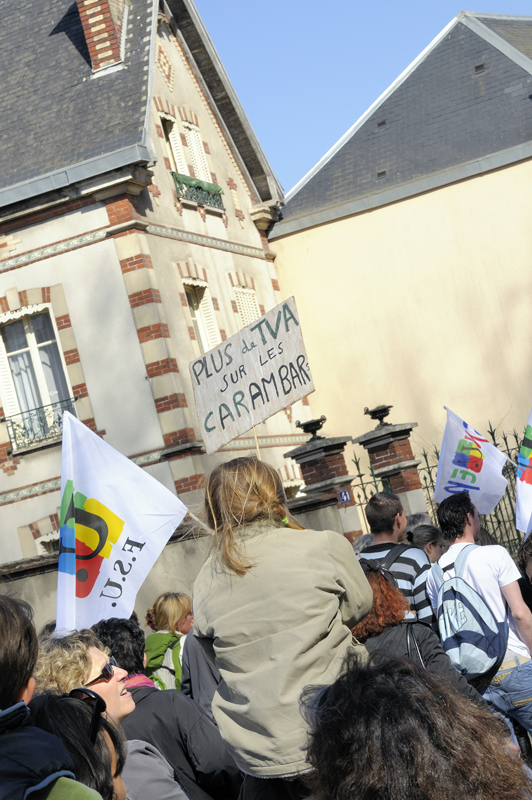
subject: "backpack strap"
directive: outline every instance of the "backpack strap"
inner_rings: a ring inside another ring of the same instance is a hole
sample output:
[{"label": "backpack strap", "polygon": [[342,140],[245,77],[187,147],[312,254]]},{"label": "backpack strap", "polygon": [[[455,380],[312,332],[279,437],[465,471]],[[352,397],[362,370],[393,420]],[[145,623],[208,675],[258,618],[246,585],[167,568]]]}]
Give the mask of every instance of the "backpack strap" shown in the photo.
[{"label": "backpack strap", "polygon": [[392,547],[385,558],[380,562],[383,569],[390,570],[391,565],[407,550],[411,548],[411,545],[405,544],[397,544]]},{"label": "backpack strap", "polygon": [[455,573],[456,577],[463,578],[463,575],[465,568],[466,561],[471,552],[478,547],[478,545],[472,544],[467,544],[461,551],[455,561]]},{"label": "backpack strap", "polygon": [[442,568],[438,562],[434,562],[432,565],[431,570],[433,576],[436,583],[436,587],[438,592],[439,592],[444,582],[444,574]]}]

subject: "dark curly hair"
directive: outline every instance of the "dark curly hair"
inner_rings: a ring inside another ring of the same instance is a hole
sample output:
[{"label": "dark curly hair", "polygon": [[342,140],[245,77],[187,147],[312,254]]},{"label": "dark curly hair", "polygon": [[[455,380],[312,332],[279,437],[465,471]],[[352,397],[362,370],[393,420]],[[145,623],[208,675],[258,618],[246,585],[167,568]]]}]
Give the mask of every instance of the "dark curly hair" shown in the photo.
[{"label": "dark curly hair", "polygon": [[100,641],[108,648],[119,666],[128,672],[128,675],[142,673],[144,672],[143,661],[145,638],[144,632],[137,623],[129,619],[122,619],[113,617],[99,622],[92,626],[92,629]]},{"label": "dark curly hair", "polygon": [[468,514],[474,515],[475,507],[468,492],[464,491],[445,498],[439,505],[437,510],[437,514],[439,525],[442,531],[443,537],[446,542],[454,542],[454,540],[463,536]]},{"label": "dark curly hair", "polygon": [[517,563],[521,570],[525,573],[528,562],[532,559],[532,536],[529,536],[522,541],[519,547],[517,554]]},{"label": "dark curly hair", "polygon": [[471,800],[513,800],[531,797],[532,786],[518,759],[514,760],[506,748],[508,737],[498,719],[452,689],[448,683],[406,661],[391,659],[377,666],[360,664],[353,655],[346,659],[344,673],[329,687],[308,688],[303,695],[303,713],[310,727],[308,760],[315,771],[308,778],[316,800],[453,800],[460,798]]}]

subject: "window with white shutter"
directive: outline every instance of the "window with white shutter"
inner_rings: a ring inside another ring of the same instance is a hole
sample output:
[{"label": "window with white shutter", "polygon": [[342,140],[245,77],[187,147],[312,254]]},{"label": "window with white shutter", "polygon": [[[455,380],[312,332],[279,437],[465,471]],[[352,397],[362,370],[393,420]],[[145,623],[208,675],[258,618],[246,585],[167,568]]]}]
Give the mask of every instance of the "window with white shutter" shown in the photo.
[{"label": "window with white shutter", "polygon": [[202,281],[190,279],[190,281],[184,282],[184,287],[192,322],[192,324],[198,344],[202,353],[206,352],[221,343],[221,337],[217,322],[210,292],[207,284]]},{"label": "window with white shutter", "polygon": [[190,123],[184,123],[185,135],[188,147],[190,161],[195,173],[195,177],[206,182],[212,183],[212,178],[207,161],[200,130],[195,126]]},{"label": "window with white shutter", "polygon": [[255,291],[253,289],[245,287],[234,287],[234,291],[236,303],[241,322],[241,327],[245,327],[260,318],[261,314]]},{"label": "window with white shutter", "polygon": [[167,148],[168,156],[173,171],[181,174],[188,175],[188,170],[180,139],[180,135],[175,121],[168,118],[161,118],[161,124]]}]

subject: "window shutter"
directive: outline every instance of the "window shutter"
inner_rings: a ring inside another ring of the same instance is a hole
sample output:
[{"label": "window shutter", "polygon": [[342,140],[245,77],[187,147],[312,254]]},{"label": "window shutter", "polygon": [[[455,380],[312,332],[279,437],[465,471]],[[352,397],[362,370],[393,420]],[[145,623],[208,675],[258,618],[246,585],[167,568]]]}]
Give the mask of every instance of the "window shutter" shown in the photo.
[{"label": "window shutter", "polygon": [[212,178],[210,172],[207,162],[199,128],[186,126],[185,133],[190,153],[191,162],[195,173],[195,177],[207,182],[212,182]]},{"label": "window shutter", "polygon": [[186,162],[184,157],[179,134],[176,123],[173,123],[169,135],[169,141],[171,146],[175,161],[177,173],[187,175],[188,173]]},{"label": "window shutter", "polygon": [[205,287],[202,299],[199,305],[199,310],[203,323],[207,340],[208,348],[206,349],[211,349],[222,342],[218,326],[216,320],[215,313],[209,288]]},{"label": "window shutter", "polygon": [[6,417],[14,416],[20,413],[20,410],[14,384],[12,378],[4,343],[2,336],[0,334],[0,390],[3,409]]},{"label": "window shutter", "polygon": [[241,322],[243,328],[260,318],[261,314],[255,291],[253,289],[241,287],[235,287],[234,290],[237,307]]}]

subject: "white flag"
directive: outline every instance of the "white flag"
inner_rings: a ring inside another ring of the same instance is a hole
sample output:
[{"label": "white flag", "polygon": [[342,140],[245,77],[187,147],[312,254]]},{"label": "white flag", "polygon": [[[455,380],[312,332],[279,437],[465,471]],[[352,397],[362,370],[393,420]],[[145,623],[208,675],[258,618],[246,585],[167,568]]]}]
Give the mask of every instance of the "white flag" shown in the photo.
[{"label": "white flag", "polygon": [[447,409],[447,421],[441,449],[438,467],[434,500],[439,503],[447,497],[467,490],[480,514],[490,514],[502,497],[507,485],[507,480],[502,474],[502,469],[507,459],[506,455],[502,453],[492,444],[451,411]]},{"label": "white flag", "polygon": [[528,535],[532,529],[532,411],[531,411],[523,440],[517,460],[516,489],[516,528],[524,533]]},{"label": "white flag", "polygon": [[102,440],[69,412],[65,412],[63,418],[60,533],[56,631],[67,631],[89,627],[101,619],[130,616],[138,591],[169,538],[183,518],[187,510],[183,503],[158,481]]}]

